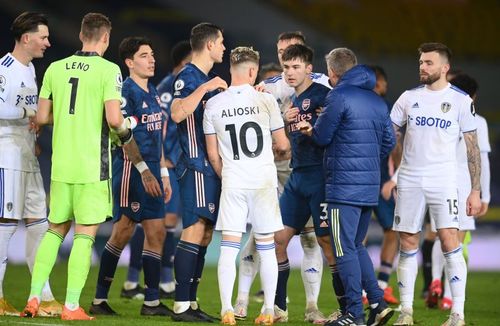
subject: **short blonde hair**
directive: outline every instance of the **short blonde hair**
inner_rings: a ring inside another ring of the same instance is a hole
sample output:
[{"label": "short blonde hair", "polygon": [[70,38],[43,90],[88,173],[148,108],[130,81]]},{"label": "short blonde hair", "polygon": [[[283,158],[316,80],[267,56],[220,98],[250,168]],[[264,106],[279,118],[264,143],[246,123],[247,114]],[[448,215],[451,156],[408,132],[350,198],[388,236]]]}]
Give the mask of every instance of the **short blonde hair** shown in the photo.
[{"label": "short blonde hair", "polygon": [[259,52],[252,49],[254,48],[250,47],[247,47],[242,46],[232,49],[230,55],[230,62],[231,66],[232,66],[247,62],[251,62],[256,64],[258,65],[259,64],[260,56]]}]

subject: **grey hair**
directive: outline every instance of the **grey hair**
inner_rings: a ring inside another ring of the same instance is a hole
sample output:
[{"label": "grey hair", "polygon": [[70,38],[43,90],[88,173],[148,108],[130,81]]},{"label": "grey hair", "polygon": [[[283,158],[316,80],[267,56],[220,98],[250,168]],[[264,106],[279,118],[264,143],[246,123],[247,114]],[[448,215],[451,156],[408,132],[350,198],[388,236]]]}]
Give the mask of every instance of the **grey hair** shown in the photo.
[{"label": "grey hair", "polygon": [[335,48],[328,53],[325,57],[326,62],[328,69],[331,69],[336,75],[340,77],[347,71],[357,64],[357,60],[356,56],[353,51],[347,48]]}]

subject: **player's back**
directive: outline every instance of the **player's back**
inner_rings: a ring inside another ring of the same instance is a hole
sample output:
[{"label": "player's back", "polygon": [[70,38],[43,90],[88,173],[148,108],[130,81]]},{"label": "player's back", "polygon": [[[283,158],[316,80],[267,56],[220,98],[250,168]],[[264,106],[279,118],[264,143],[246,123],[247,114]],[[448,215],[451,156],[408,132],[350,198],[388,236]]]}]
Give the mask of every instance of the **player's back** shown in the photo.
[{"label": "player's back", "polygon": [[52,100],[53,106],[54,129],[53,134],[52,180],[69,183],[90,183],[110,179],[110,161],[109,128],[105,118],[104,103],[109,100],[120,100],[122,81],[119,67],[101,57],[94,52],[77,52],[76,54],[51,64],[47,70],[41,90],[40,97]]},{"label": "player's back", "polygon": [[231,86],[224,92],[214,97],[208,101],[205,111],[205,133],[216,133],[218,141],[220,154],[223,160],[222,181],[222,188],[257,189],[272,187],[277,187],[277,177],[272,148],[272,139],[271,132],[283,127],[283,122],[276,102],[270,94],[255,91],[249,84],[239,86]]}]

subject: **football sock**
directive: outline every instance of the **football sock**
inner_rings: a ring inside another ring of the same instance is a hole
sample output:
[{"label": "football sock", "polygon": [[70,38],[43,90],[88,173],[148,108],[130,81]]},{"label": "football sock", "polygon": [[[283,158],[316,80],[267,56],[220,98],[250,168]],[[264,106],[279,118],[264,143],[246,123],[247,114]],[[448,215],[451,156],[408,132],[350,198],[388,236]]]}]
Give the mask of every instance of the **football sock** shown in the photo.
[{"label": "football sock", "polygon": [[432,251],[434,243],[434,241],[429,241],[431,240],[424,239],[422,246],[422,257],[423,261],[422,265],[423,271],[423,280],[424,278],[423,287],[423,291],[427,291],[432,281]]},{"label": "football sock", "polygon": [[387,288],[390,276],[392,272],[393,267],[392,263],[384,261],[381,261],[381,264],[379,268],[378,278],[378,282],[379,286],[382,290],[386,290],[384,289]]},{"label": "football sock", "polygon": [[321,282],[323,267],[323,259],[320,246],[317,241],[314,231],[300,234],[300,242],[304,252],[301,267],[301,274],[304,286],[306,297],[306,308],[317,308],[317,304],[321,286]]},{"label": "football sock", "polygon": [[0,223],[0,298],[3,298],[3,282],[6,270],[7,263],[8,259],[7,257],[9,244],[10,240],[15,232],[17,228],[17,221],[12,223]]},{"label": "football sock", "polygon": [[339,308],[342,314],[346,314],[346,303],[345,292],[341,278],[336,264],[332,265],[330,265],[330,269],[332,276],[332,283],[333,287],[339,306]]},{"label": "football sock", "polygon": [[260,266],[260,260],[255,247],[255,240],[253,232],[250,232],[249,238],[243,247],[240,254],[238,282],[238,296],[237,301],[248,302],[250,289],[257,272]]},{"label": "football sock", "polygon": [[290,267],[288,259],[282,262],[278,262],[278,273],[277,286],[275,300],[275,304],[281,309],[285,311],[287,310],[286,298],[287,296],[287,283],[290,272]]},{"label": "football sock", "polygon": [[176,285],[174,312],[179,313],[183,312],[189,308],[189,297],[191,285],[198,257],[199,245],[180,240],[177,246],[174,262],[174,266]]},{"label": "football sock", "polygon": [[143,250],[142,255],[143,266],[144,270],[145,296],[144,300],[145,304],[149,302],[151,306],[158,305],[151,302],[154,301],[159,300],[159,284],[160,280],[161,258],[161,254],[148,250]]},{"label": "football sock", "polygon": [[102,254],[100,264],[97,282],[95,298],[98,299],[107,299],[110,288],[113,281],[117,266],[122,251],[123,250],[113,245],[108,241],[106,244]]},{"label": "football sock", "polygon": [[189,298],[191,302],[196,302],[197,300],[197,290],[201,279],[205,261],[205,257],[207,249],[207,247],[205,246],[199,246],[199,250],[197,260],[196,267],[193,274],[193,282],[192,280],[190,291]]},{"label": "football sock", "polygon": [[465,291],[466,287],[467,273],[467,265],[466,265],[461,246],[449,252],[444,253],[446,261],[447,270],[447,277],[450,283],[453,304],[451,313],[458,313],[463,319],[464,313]]},{"label": "football sock", "polygon": [[414,288],[417,275],[418,271],[418,266],[417,257],[418,249],[407,251],[400,250],[399,265],[398,263],[397,274],[400,296],[402,308],[412,309],[414,297]]},{"label": "football sock", "polygon": [[445,258],[442,251],[441,245],[441,241],[437,238],[434,243],[434,245],[432,251],[432,280],[441,280],[442,275],[445,264]]},{"label": "football sock", "polygon": [[161,277],[160,282],[165,283],[174,282],[173,270],[173,266],[175,251],[175,246],[176,242],[174,230],[175,229],[167,228],[166,237],[164,243],[162,259],[161,264]]},{"label": "football sock", "polygon": [[[266,241],[258,240],[256,243],[256,247],[260,260],[260,275],[262,288],[264,292],[264,305],[265,309],[273,309],[274,305],[276,291],[278,278],[278,266],[275,249],[275,245],[274,240]],[[285,307],[286,305],[286,296],[285,298]]]},{"label": "football sock", "polygon": [[236,267],[235,263],[240,247],[240,243],[235,241],[221,240],[220,253],[217,271],[221,304],[221,316],[228,310],[233,310],[231,302],[234,285],[236,277]]},{"label": "football sock", "polygon": [[142,267],[142,253],[145,235],[142,227],[139,223],[135,228],[135,232],[129,242],[130,248],[130,255],[129,266],[127,276],[127,281],[134,283],[139,283],[139,278]]},{"label": "football sock", "polygon": [[60,245],[61,245],[64,238],[63,236],[55,231],[49,229],[45,234],[38,248],[33,268],[30,294],[29,299],[36,297],[41,302],[41,294],[44,286],[48,279],[54,265],[56,261]]},{"label": "football sock", "polygon": [[86,282],[91,263],[92,249],[94,242],[94,237],[84,234],[75,233],[71,252],[68,263],[68,278],[65,305],[70,309],[74,310],[78,308],[81,292]]}]

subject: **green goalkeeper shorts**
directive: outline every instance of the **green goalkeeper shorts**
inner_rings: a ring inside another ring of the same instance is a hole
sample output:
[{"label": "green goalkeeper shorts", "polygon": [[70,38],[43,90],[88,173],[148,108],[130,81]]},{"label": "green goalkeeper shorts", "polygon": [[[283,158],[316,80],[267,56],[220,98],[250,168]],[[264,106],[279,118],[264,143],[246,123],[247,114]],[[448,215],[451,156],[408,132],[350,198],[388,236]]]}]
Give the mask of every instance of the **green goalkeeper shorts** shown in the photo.
[{"label": "green goalkeeper shorts", "polygon": [[74,219],[77,224],[86,225],[99,224],[103,222],[108,218],[112,216],[112,202],[111,185],[110,180],[101,181],[93,183],[81,184],[71,184],[52,180],[50,192],[50,207],[49,220],[51,223],[60,224]]}]

